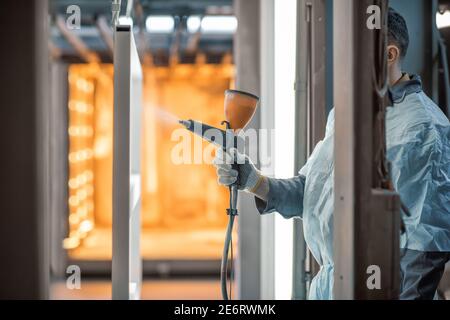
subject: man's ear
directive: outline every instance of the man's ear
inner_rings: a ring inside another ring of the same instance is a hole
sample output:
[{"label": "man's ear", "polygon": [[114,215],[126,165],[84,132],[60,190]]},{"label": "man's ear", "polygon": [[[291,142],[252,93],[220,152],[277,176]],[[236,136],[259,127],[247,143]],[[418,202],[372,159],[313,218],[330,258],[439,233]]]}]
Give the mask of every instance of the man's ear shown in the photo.
[{"label": "man's ear", "polygon": [[388,59],[388,63],[392,64],[393,63],[400,59],[400,51],[398,47],[394,45],[389,45],[387,48]]}]

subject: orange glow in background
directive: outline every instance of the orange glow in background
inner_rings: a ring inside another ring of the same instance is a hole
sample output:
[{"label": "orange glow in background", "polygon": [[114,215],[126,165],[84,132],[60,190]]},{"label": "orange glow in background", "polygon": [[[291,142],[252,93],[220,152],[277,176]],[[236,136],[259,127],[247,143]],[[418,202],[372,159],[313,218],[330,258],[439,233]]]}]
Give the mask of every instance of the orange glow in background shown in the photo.
[{"label": "orange glow in background", "polygon": [[[144,78],[143,89],[141,168],[142,176],[142,201],[141,218],[142,222],[141,251],[144,259],[220,259],[227,218],[225,210],[228,204],[228,189],[217,185],[214,166],[204,164],[172,164],[171,151],[178,141],[171,141],[172,131],[181,127],[172,119],[196,119],[218,127],[224,118],[224,91],[232,86],[235,67],[225,59],[221,65],[199,63],[192,65],[177,64],[167,67],[143,67]],[[69,235],[63,242],[71,258],[85,260],[100,260],[111,259],[112,195],[112,140],[113,110],[113,65],[82,64],[69,66],[69,205]]]}]

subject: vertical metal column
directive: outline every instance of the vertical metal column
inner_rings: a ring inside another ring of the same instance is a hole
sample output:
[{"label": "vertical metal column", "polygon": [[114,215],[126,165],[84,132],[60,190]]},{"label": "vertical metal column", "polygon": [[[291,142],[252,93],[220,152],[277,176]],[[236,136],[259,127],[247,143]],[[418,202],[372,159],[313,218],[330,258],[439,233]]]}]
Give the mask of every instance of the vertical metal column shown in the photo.
[{"label": "vertical metal column", "polygon": [[[297,8],[296,81],[295,85],[296,95],[295,151],[295,160],[294,173],[296,176],[315,146],[324,137],[326,121],[326,37],[326,0],[311,1],[307,0],[298,0]],[[294,219],[293,287],[292,294],[293,299],[306,299],[306,263],[310,273],[317,273],[317,264],[309,253],[304,240],[303,225],[300,219]]]},{"label": "vertical metal column", "polygon": [[67,158],[60,156],[68,153],[68,103],[68,65],[62,62],[53,61],[50,65],[50,86],[51,100],[49,106],[50,110],[49,121],[49,166],[50,188],[50,234],[51,241],[50,245],[51,253],[50,259],[52,274],[58,277],[66,276],[65,271],[67,264],[67,252],[62,246],[62,242],[67,233],[67,223],[69,211],[68,204],[68,188],[67,184],[69,171]]},{"label": "vertical metal column", "polygon": [[112,293],[113,299],[139,299],[140,291],[142,272],[142,263],[140,254],[140,132],[142,80],[142,72],[131,27],[127,25],[121,26],[116,26],[114,44],[114,123],[113,146],[113,244],[112,267]]},{"label": "vertical metal column", "polygon": [[2,1],[0,12],[0,31],[2,42],[0,57],[2,68],[0,75],[0,144],[1,148],[0,167],[0,299],[45,299],[49,297],[49,215],[49,178],[48,174],[49,136],[48,128],[49,118],[48,82],[49,78],[48,69],[49,64],[48,43],[48,0],[39,1],[17,0],[15,1]]},{"label": "vertical metal column", "polygon": [[[334,69],[335,135],[335,201],[334,224],[334,261],[335,265],[334,292],[334,299],[394,299],[398,297],[399,277],[399,234],[400,208],[398,194],[379,188],[379,178],[375,173],[375,151],[385,144],[384,138],[376,134],[382,124],[377,113],[380,101],[374,90],[375,41],[378,30],[371,30],[366,27],[367,7],[382,2],[367,0],[344,0],[334,3]],[[380,269],[381,289],[370,289],[366,282],[370,276],[368,266],[374,266]]]},{"label": "vertical metal column", "polygon": [[[260,260],[261,256],[260,249],[260,225],[261,217],[255,208],[253,196],[244,193],[240,193],[238,205],[238,209],[240,213],[238,220],[238,230],[239,242],[236,277],[237,283],[237,299],[260,299],[260,275],[261,269]],[[260,0],[234,0],[234,6],[235,14],[239,22],[238,30],[234,40],[234,51],[236,66],[236,88],[260,95],[260,65],[259,60],[260,54],[259,50],[260,4]],[[258,110],[248,127],[254,128],[258,128],[260,116]],[[251,159],[255,161],[258,159]]]},{"label": "vertical metal column", "polygon": [[[275,64],[275,50],[274,46],[275,40],[275,31],[274,0],[262,0],[260,6],[260,48],[261,90],[259,110],[260,116],[260,128],[269,132],[274,129],[275,121],[275,108],[274,104],[275,96]],[[266,300],[275,299],[275,215],[261,215],[260,248],[261,255],[260,260],[261,269],[260,273],[261,293],[261,298]],[[270,136],[267,136],[267,141],[263,141],[259,147],[260,154],[266,155],[270,155],[274,147]],[[260,167],[264,175],[274,176],[274,162],[272,161],[264,167]]]},{"label": "vertical metal column", "polygon": [[[353,157],[355,141],[354,127],[355,123],[353,111],[355,106],[354,99],[355,90],[354,67],[354,31],[353,27],[354,13],[354,0],[345,0],[334,4],[333,12],[334,36],[334,80],[335,126],[335,201],[334,224],[334,264],[335,268],[334,279],[334,299],[354,299],[354,267],[355,263],[354,252],[354,211],[355,193],[354,180],[355,174]],[[338,143],[345,139],[344,145],[337,147]]]}]

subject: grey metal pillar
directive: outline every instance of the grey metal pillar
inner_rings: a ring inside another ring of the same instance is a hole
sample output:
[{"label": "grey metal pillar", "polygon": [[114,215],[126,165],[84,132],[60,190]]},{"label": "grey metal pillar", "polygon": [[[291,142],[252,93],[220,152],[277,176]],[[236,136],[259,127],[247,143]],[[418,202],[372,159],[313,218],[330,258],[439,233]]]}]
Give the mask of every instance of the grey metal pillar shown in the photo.
[{"label": "grey metal pillar", "polygon": [[113,144],[113,184],[112,189],[113,193],[112,276],[112,299],[140,299],[142,275],[142,262],[140,250],[141,224],[141,171],[140,160],[142,85],[142,70],[138,55],[132,30],[131,25],[116,25],[114,32],[114,121]]},{"label": "grey metal pillar", "polygon": [[53,275],[60,277],[65,276],[65,270],[67,258],[67,253],[62,246],[62,241],[67,234],[68,226],[68,187],[67,183],[68,179],[68,164],[67,157],[62,156],[68,154],[68,80],[68,69],[66,63],[53,61],[50,66],[50,90],[49,139],[50,147],[49,152],[50,202],[50,223],[51,227],[50,231],[51,243],[51,270]]},{"label": "grey metal pillar", "polygon": [[[296,81],[295,85],[296,97],[295,152],[295,162],[294,173],[296,176],[315,146],[324,136],[326,121],[326,0],[311,1],[303,0],[297,0],[297,38]],[[306,271],[314,274],[318,271],[317,264],[308,251],[304,240],[303,225],[301,219],[294,219],[293,287],[292,294],[293,299],[306,299],[307,286]]]},{"label": "grey metal pillar", "polygon": [[[260,259],[260,224],[261,218],[255,207],[253,196],[244,193],[240,193],[238,207],[240,214],[238,218],[239,254],[237,261],[237,298],[242,299],[260,299],[260,274],[261,270]],[[236,66],[236,88],[259,95],[260,93],[260,66],[259,62],[260,52],[259,53],[260,4],[260,0],[234,0],[234,11],[239,23],[237,32],[234,41],[234,55]],[[258,111],[253,118],[249,126],[255,128],[259,127],[260,116]]]},{"label": "grey metal pillar", "polygon": [[[399,297],[399,234],[400,208],[398,195],[384,189],[380,189],[380,178],[375,174],[376,150],[380,150],[385,143],[376,133],[383,125],[377,113],[381,102],[374,90],[373,73],[375,62],[376,35],[379,30],[372,30],[365,28],[367,7],[374,4],[380,5],[382,1],[364,0],[344,0],[334,3],[334,88],[335,116],[335,201],[334,224],[334,299],[394,299]],[[370,265],[380,269],[381,289],[370,289],[367,285]]]},{"label": "grey metal pillar", "polygon": [[[259,110],[260,118],[260,128],[269,132],[274,129],[275,111],[274,101],[275,99],[275,50],[274,46],[275,40],[275,29],[274,0],[262,0],[260,8],[260,48],[261,90]],[[275,299],[275,215],[271,214],[261,216],[260,247],[261,256],[260,261],[261,268],[260,272],[261,294],[260,298],[266,300]],[[267,137],[267,141],[263,141],[259,147],[260,154],[265,155],[271,155],[273,148],[271,137]],[[274,176],[274,164],[272,160],[271,162],[260,168],[264,175]]]},{"label": "grey metal pillar", "polygon": [[0,74],[0,145],[1,149],[0,170],[0,299],[48,299],[49,281],[48,195],[48,121],[49,117],[48,98],[48,5],[46,0],[39,1],[17,0],[15,1],[2,1],[0,8],[0,34],[2,41],[0,56],[2,67]]}]

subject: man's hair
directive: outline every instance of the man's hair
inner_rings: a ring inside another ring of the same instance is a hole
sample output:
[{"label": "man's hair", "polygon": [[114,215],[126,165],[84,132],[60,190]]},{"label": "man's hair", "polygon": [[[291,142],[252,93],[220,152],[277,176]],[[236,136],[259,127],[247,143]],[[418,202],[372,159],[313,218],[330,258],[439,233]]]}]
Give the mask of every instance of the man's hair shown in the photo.
[{"label": "man's hair", "polygon": [[391,8],[389,8],[388,13],[388,40],[389,44],[396,45],[400,49],[400,53],[401,61],[405,57],[408,49],[409,43],[409,39],[408,28],[405,19],[398,12]]}]

